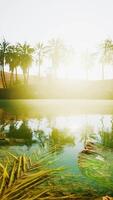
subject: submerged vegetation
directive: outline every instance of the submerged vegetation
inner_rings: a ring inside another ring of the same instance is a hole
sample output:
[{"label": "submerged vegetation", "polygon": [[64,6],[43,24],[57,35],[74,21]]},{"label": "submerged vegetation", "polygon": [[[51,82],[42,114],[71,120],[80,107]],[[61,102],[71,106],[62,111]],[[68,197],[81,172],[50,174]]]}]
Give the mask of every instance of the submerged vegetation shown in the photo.
[{"label": "submerged vegetation", "polygon": [[[20,200],[24,199],[28,200],[33,199],[31,200],[40,199],[49,199],[53,200],[60,199],[65,199],[69,200],[73,199],[86,200],[90,199],[95,200],[102,200],[102,195],[105,194],[105,190],[98,192],[94,186],[91,182],[91,178],[93,178],[97,183],[99,179],[101,185],[101,178],[105,178],[107,174],[104,173],[104,176],[101,175],[102,169],[103,171],[105,166],[101,165],[101,160],[94,161],[93,157],[85,158],[85,157],[89,155],[85,155],[84,159],[80,156],[79,160],[80,168],[85,175],[89,177],[89,184],[80,174],[76,175],[68,173],[64,167],[60,166],[59,168],[51,167],[54,162],[56,158],[55,153],[53,157],[53,151],[51,148],[51,152],[47,153],[47,152],[40,156],[37,151],[30,155],[32,156],[21,155],[19,156],[7,152],[7,156],[1,161],[0,166],[0,177],[1,175],[0,184],[0,199],[3,200],[16,200],[16,199]],[[93,177],[90,177],[91,173],[94,169],[92,168],[99,163],[99,171],[97,175],[97,170],[95,171],[97,179],[92,172]],[[111,188],[111,183],[110,186],[108,181],[108,185],[106,190],[107,195],[107,189]],[[87,173],[83,170],[87,169]],[[112,192],[108,194],[111,195]],[[83,153],[82,156],[83,158]],[[35,155],[35,160],[34,158]],[[100,175],[100,180],[99,178]]]},{"label": "submerged vegetation", "polygon": [[[43,167],[42,164],[43,160],[40,159],[37,163],[32,163],[31,159],[25,156],[20,156],[18,157],[11,154],[8,156],[12,157],[9,163],[9,159],[5,164],[5,168],[2,163],[0,165],[1,171],[0,169],[1,174],[0,187],[0,191],[1,199],[5,200],[8,199],[14,200],[19,199],[44,199],[48,198],[50,199],[55,196],[54,195],[55,192],[53,187],[53,191],[52,192],[52,187],[51,185],[54,177],[56,173],[57,174],[60,169],[48,169]],[[67,198],[69,197],[68,195]]]},{"label": "submerged vegetation", "polygon": [[[60,177],[60,173],[62,173],[63,168],[54,169],[50,169],[49,166],[49,161],[51,158],[51,153],[45,155],[45,158],[38,158],[38,161],[32,162],[32,159],[24,155],[22,156],[18,156],[18,157],[10,153],[8,153],[9,155],[5,161],[5,162],[1,163],[0,166],[0,172],[1,176],[0,185],[0,198],[4,200],[9,199],[13,200],[20,199],[52,199],[79,199],[77,198],[83,199],[81,195],[79,194],[74,194],[74,191],[67,190],[65,183],[63,184],[62,178]],[[35,152],[35,157],[37,157],[37,155]],[[60,186],[60,182],[61,180],[61,184]],[[84,199],[86,199],[85,195]]]},{"label": "submerged vegetation", "polygon": [[[58,199],[97,200],[110,199],[110,197],[102,197],[106,195],[113,196],[113,187],[112,180],[113,174],[112,161],[113,163],[112,154],[113,153],[112,146],[112,116],[109,116],[109,129],[107,128],[106,121],[108,117],[98,118],[98,127],[96,131],[97,123],[95,116],[92,124],[92,118],[85,116],[61,118],[41,118],[41,116],[29,118],[27,114],[23,116],[19,113],[11,114],[12,108],[10,105],[10,115],[8,115],[9,110],[3,114],[0,120],[0,143],[1,147],[0,152],[0,175],[1,177],[0,182],[1,194],[0,198],[4,200],[11,199],[11,200],[22,199],[30,200],[33,199],[49,199],[54,200]],[[7,139],[8,144],[4,145],[3,141]],[[110,137],[105,136],[110,133]]]},{"label": "submerged vegetation", "polygon": [[[83,175],[87,177],[90,180],[88,181],[92,181],[92,184],[96,185],[99,189],[100,187],[102,192],[103,191],[105,193],[110,195],[113,196],[113,185],[112,181],[113,175],[113,163],[112,154],[113,152],[109,149],[107,149],[103,148],[100,144],[99,146],[95,144],[94,144],[92,148],[92,151],[91,148],[88,152],[84,151],[79,154],[79,160],[78,158],[79,167]],[[102,182],[103,183],[105,184],[102,185]],[[103,186],[101,187],[101,185]]]},{"label": "submerged vegetation", "polygon": [[[10,200],[14,200],[18,199],[19,200],[24,199],[28,200],[33,199],[31,200],[40,199],[68,199],[75,199],[86,200],[91,198],[96,200],[97,196],[97,195],[90,185],[86,185],[86,184],[83,179],[82,183],[78,183],[79,176],[77,177],[74,176],[70,174],[65,174],[62,172],[66,169],[61,168],[63,167],[52,169],[50,167],[50,161],[51,159],[53,163],[53,157],[52,159],[51,153],[47,154],[45,154],[45,157],[39,158],[39,154],[38,157],[37,157],[37,153],[35,153],[35,158],[36,156],[38,161],[33,162],[31,158],[24,155],[18,156],[16,156],[10,153],[8,153],[7,159],[2,163],[0,165],[0,172],[1,176],[0,183],[0,196],[1,200],[5,200],[9,199]],[[73,178],[74,182],[72,184],[72,180]],[[71,184],[69,187],[69,182],[71,182]]]}]

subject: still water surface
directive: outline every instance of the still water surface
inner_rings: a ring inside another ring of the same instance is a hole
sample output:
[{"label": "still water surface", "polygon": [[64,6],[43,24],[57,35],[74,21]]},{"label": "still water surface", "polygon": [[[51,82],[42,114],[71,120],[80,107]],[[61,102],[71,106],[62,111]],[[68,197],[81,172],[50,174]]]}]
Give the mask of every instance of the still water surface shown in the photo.
[{"label": "still water surface", "polygon": [[[51,165],[51,167],[57,167],[62,166],[65,168],[64,173],[68,173],[78,177],[78,182],[82,182],[84,185],[88,184],[98,193],[104,195],[106,194],[113,195],[113,188],[112,177],[113,171],[112,166],[113,154],[112,150],[113,146],[113,101],[107,101],[73,100],[2,100],[0,103],[0,124],[1,132],[6,134],[9,138],[13,137],[17,139],[15,144],[15,141],[7,143],[0,143],[0,157],[2,161],[8,152],[6,151],[16,154],[20,154],[25,153],[29,155],[36,151],[38,152],[49,151],[51,147],[56,147],[56,156],[54,164]],[[89,142],[100,145],[99,148],[104,148],[104,150],[100,152],[97,152],[87,158],[87,154],[81,153]],[[82,163],[84,157],[80,155],[84,155],[86,159],[83,167]],[[88,160],[91,160],[92,165],[88,164]],[[99,165],[104,167],[101,170],[101,167],[98,168]],[[108,162],[110,163],[107,169]],[[74,178],[70,181],[75,181]],[[104,184],[103,183],[104,180],[106,180]],[[92,163],[92,158],[94,162]]]}]

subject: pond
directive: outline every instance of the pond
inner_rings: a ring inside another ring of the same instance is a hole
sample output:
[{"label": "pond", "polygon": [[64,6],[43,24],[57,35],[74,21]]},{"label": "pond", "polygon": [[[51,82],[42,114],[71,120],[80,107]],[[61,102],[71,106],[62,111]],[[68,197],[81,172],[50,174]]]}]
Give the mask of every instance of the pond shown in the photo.
[{"label": "pond", "polygon": [[83,192],[89,195],[89,199],[94,199],[90,196],[94,193],[99,196],[109,195],[113,196],[113,185],[112,181],[113,175],[113,101],[87,100],[0,100],[0,155],[1,163],[6,158],[8,152],[19,155],[23,154],[32,155],[36,151],[40,157],[48,152],[53,152],[52,156],[53,162],[50,162],[49,168],[63,167],[63,171],[61,175],[63,183],[68,185],[70,182],[72,187],[75,183],[79,186],[75,188],[75,192]]}]

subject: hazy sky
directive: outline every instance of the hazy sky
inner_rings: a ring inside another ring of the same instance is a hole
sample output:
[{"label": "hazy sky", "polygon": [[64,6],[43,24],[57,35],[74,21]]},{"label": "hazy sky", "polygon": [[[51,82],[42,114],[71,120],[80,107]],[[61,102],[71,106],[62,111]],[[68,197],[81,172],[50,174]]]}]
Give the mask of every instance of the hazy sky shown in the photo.
[{"label": "hazy sky", "polygon": [[40,40],[47,40],[51,38],[59,37],[65,40],[68,44],[72,44],[75,48],[79,50],[84,49],[88,49],[91,47],[97,46],[103,40],[108,37],[113,38],[113,0],[0,0],[0,37],[4,36],[5,38],[11,42],[20,41],[24,41],[37,42]]}]

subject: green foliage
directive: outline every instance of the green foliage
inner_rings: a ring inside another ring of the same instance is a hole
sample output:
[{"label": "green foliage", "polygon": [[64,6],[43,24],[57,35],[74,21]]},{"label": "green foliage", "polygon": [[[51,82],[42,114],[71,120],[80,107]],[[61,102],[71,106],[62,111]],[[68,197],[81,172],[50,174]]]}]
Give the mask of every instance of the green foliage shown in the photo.
[{"label": "green foliage", "polygon": [[103,146],[106,147],[113,148],[113,116],[111,119],[111,129],[107,131],[105,130],[104,125],[103,119],[101,119],[101,124],[102,126],[99,132],[100,137],[100,141]]},{"label": "green foliage", "polygon": [[113,184],[112,180],[113,174],[113,158],[112,154],[113,152],[109,149],[107,148],[106,150],[102,145],[98,145],[94,144],[95,152],[89,153],[90,154],[82,152],[79,155],[78,164],[79,162],[79,167],[83,175],[87,177],[88,179],[93,181],[93,183],[97,186],[98,190],[99,188],[106,194],[107,191],[111,191],[111,195],[112,194],[113,188]]},{"label": "green foliage", "polygon": [[111,39],[107,39],[102,43],[101,48],[101,56],[100,61],[104,64],[113,64],[113,41]]},{"label": "green foliage", "polygon": [[103,71],[105,71],[104,67],[105,69],[105,65],[113,65],[113,41],[110,39],[106,39],[101,45],[100,62],[102,65],[102,78],[104,81],[105,72]]},{"label": "green foliage", "polygon": [[52,132],[49,136],[49,139],[48,140],[50,148],[53,147],[54,147],[54,150],[58,150],[62,151],[64,147],[64,146],[69,145],[73,145],[75,144],[75,140],[74,136],[70,136],[66,131],[65,129],[64,132],[57,129],[58,128],[54,128],[53,127]]},{"label": "green foliage", "polygon": [[38,141],[39,146],[44,148],[44,147],[48,150],[46,151],[50,151],[52,148],[54,153],[54,151],[59,151],[57,150],[62,151],[64,147],[64,146],[69,145],[73,145],[75,144],[75,140],[74,136],[70,136],[67,132],[67,130],[61,131],[58,129],[57,128],[53,128],[51,133],[50,133],[48,137],[43,130],[39,130],[35,131],[35,134],[37,138],[37,143]]},{"label": "green foliage", "polygon": [[9,132],[8,130],[7,136],[8,138],[23,139],[26,141],[29,140],[27,141],[32,141],[32,132],[30,128],[28,126],[26,121],[23,121],[20,127],[18,129],[15,125],[15,123],[11,123],[10,127],[9,128]]},{"label": "green foliage", "polygon": [[[64,169],[62,167],[53,169],[48,168],[47,165],[48,164],[50,159],[53,160],[53,157],[51,153],[47,154],[42,158],[36,157],[39,158],[34,161],[32,161],[31,157],[26,156],[24,155],[16,156],[8,152],[7,151],[8,156],[4,164],[0,163],[0,173],[1,177],[0,182],[0,199],[3,200],[13,200],[17,199],[20,200],[24,200],[33,199],[31,200],[40,199],[68,199],[66,200],[72,199],[76,199],[85,200],[93,198],[97,196],[98,195],[94,193],[93,189],[82,180],[82,181],[83,182],[78,184],[78,178],[80,177],[74,177],[73,175],[67,174],[63,176],[64,175],[61,176],[62,172]],[[70,185],[68,184],[71,183]]]},{"label": "green foliage", "polygon": [[[42,188],[42,184],[48,180],[52,174],[53,174],[58,170],[54,170],[39,168],[41,167],[39,163],[36,163],[32,164],[29,157],[28,157],[24,155],[17,157],[12,154],[9,153],[10,157],[10,164],[8,161],[5,166],[1,164],[0,165],[0,172],[1,176],[0,185],[0,191],[1,199],[22,199],[20,198],[28,199],[28,197],[32,196],[32,199],[40,197],[44,195],[48,192],[48,189]],[[27,190],[28,192],[26,193],[23,191]],[[35,188],[34,190],[32,189]],[[33,190],[33,194],[32,192]]]},{"label": "green foliage", "polygon": [[3,88],[7,88],[7,84],[5,76],[5,71],[4,73],[5,68],[4,70],[6,62],[6,57],[8,50],[9,43],[4,39],[3,40],[0,44],[0,63],[1,71],[0,69],[1,74],[1,78],[3,86]]},{"label": "green foliage", "polygon": [[113,132],[111,131],[112,132],[104,131],[100,131],[100,136],[102,145],[106,147],[113,148]]}]

